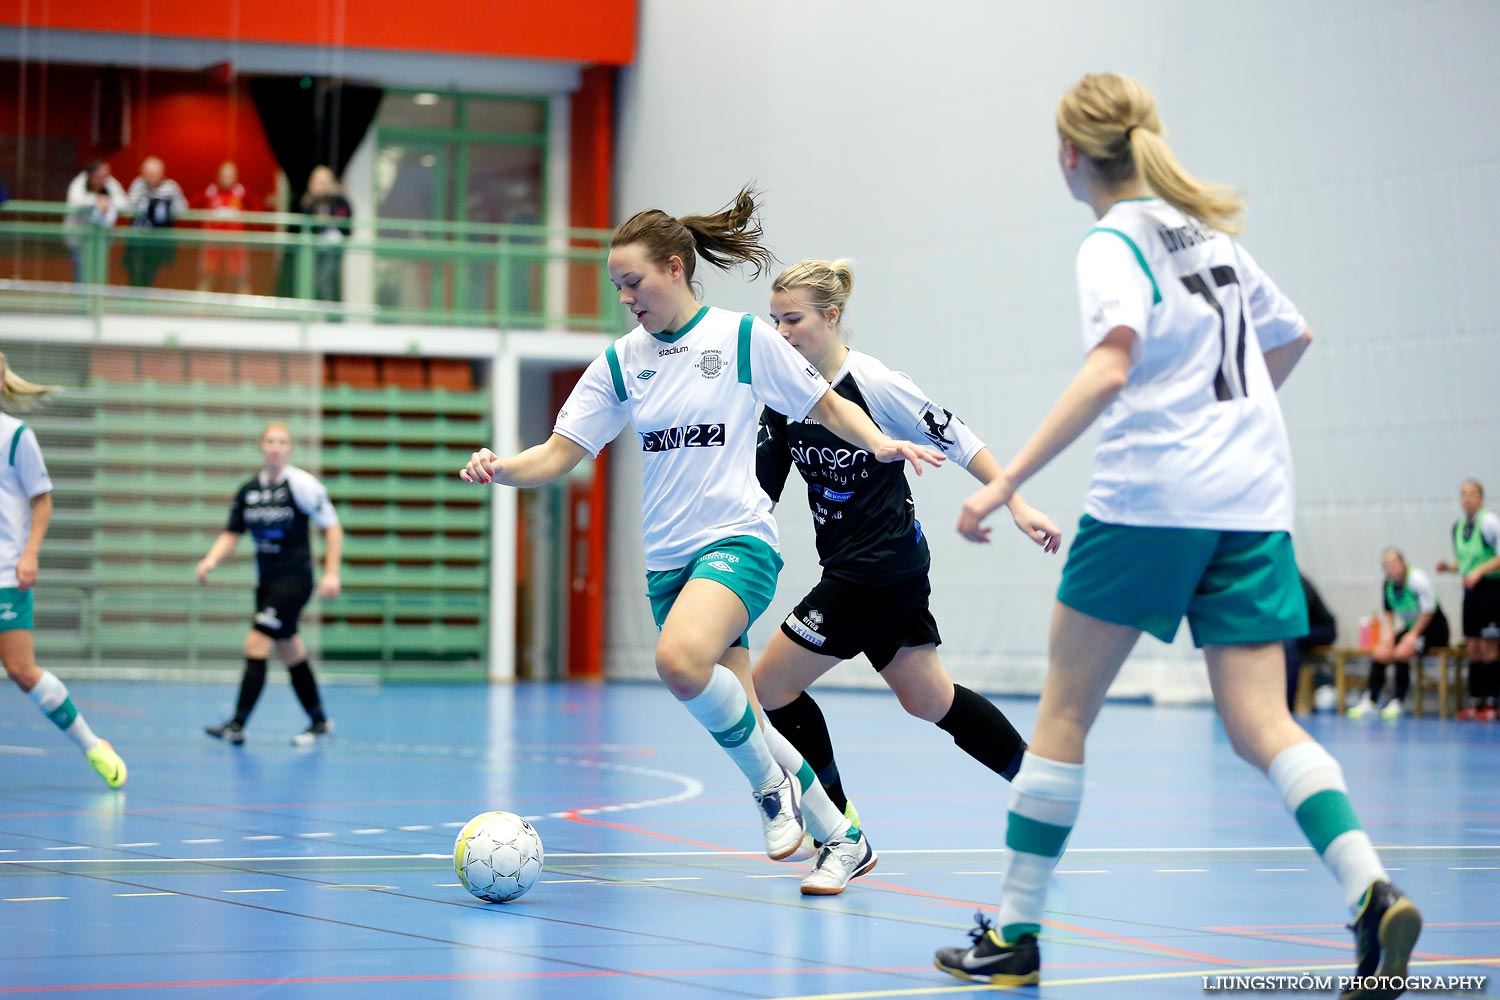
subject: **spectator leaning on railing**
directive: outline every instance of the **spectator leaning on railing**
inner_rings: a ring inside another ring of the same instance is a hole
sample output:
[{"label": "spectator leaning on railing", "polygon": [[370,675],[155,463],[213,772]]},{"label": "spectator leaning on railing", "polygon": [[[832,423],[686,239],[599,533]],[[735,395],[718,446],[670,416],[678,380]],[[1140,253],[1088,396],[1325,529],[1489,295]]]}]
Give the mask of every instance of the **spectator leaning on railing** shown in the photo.
[{"label": "spectator leaning on railing", "polygon": [[344,194],[333,170],[327,166],[318,166],[310,173],[307,190],[302,200],[303,211],[311,217],[308,228],[316,240],[314,283],[314,298],[326,301],[342,301],[342,266],[343,244],[350,232],[352,224],[352,205]]},{"label": "spectator leaning on railing", "polygon": [[[188,204],[179,184],[165,177],[164,164],[160,158],[152,156],[143,161],[140,175],[133,181],[127,196],[128,206],[134,214],[132,226],[145,229],[171,228],[176,217],[188,210]],[[175,256],[175,247],[171,242],[137,241],[126,246],[125,259],[129,282],[133,286],[146,287],[153,286],[158,269],[171,263]]]},{"label": "spectator leaning on railing", "polygon": [[126,193],[120,183],[113,177],[108,163],[99,159],[90,163],[72,179],[65,197],[68,209],[65,239],[73,264],[73,282],[82,282],[85,278],[83,257],[86,227],[90,225],[108,229],[115,225],[119,211],[127,206]]}]

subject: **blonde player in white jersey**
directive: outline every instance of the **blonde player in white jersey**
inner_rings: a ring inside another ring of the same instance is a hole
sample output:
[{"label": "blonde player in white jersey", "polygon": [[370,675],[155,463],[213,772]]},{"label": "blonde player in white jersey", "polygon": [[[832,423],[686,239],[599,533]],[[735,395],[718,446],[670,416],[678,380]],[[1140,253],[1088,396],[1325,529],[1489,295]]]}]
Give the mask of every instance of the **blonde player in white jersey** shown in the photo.
[{"label": "blonde player in white jersey", "polygon": [[[0,659],[7,675],[59,729],[79,746],[94,769],[112,789],[124,785],[129,771],[109,742],[98,737],[77,710],[63,681],[36,664],[33,633],[34,587],[39,574],[40,550],[50,523],[52,508],[52,484],[35,432],[10,412],[0,412]],[[4,353],[0,353],[0,404],[4,411],[23,410],[48,396],[54,387],[33,384],[8,367]]]},{"label": "blonde player in white jersey", "polygon": [[1114,676],[1143,631],[1170,642],[1184,616],[1205,656],[1218,712],[1236,752],[1268,777],[1342,888],[1354,920],[1359,982],[1344,998],[1396,996],[1422,922],[1415,905],[1391,885],[1352,808],[1339,764],[1292,720],[1286,705],[1282,640],[1306,633],[1307,619],[1291,543],[1293,487],[1289,448],[1275,393],[1311,341],[1306,324],[1293,305],[1232,238],[1242,206],[1236,195],[1188,176],[1165,143],[1153,99],[1140,83],[1112,74],[1086,76],[1062,97],[1057,110],[1060,167],[1071,193],[1100,219],[1077,251],[1077,270],[1086,357],[1083,368],[1005,471],[965,503],[958,528],[970,541],[987,541],[986,517],[1101,416],[1104,421],[1084,516],[1069,553],[1051,625],[1050,660],[1031,742],[1014,783],[1005,842],[1013,855],[1004,880],[997,928],[981,914],[970,947],[940,949],[934,960],[954,976],[1008,985],[1039,982],[1039,945],[1047,884],[1077,817],[1082,794],[1085,739]]},{"label": "blonde player in white jersey", "polygon": [[751,679],[745,632],[770,603],[782,563],[771,502],[755,477],[758,402],[799,419],[812,415],[833,432],[871,452],[879,461],[942,464],[940,452],[885,436],[858,406],[829,391],[827,380],[761,319],[699,304],[693,282],[698,257],[721,269],[750,262],[758,275],[774,258],[761,244],[754,195],[746,188],[718,215],[674,218],[656,209],[635,214],[614,232],[608,259],[610,277],[638,324],[591,364],[560,412],[549,440],[503,460],[487,449],[476,452],[461,474],[465,481],[531,488],[557,479],[608,444],[630,422],[642,453],[644,542],[648,595],[660,633],[655,656],[658,676],[747,776],[759,807],[769,857],[780,860],[800,855],[807,832],[821,842],[852,832],[799,753],[760,718]]}]

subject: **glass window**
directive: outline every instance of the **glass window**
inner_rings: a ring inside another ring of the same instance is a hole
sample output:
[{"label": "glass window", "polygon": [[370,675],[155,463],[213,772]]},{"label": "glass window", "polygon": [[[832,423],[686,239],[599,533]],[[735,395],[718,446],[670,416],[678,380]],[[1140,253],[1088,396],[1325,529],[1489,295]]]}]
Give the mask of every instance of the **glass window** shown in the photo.
[{"label": "glass window", "polygon": [[535,136],[544,136],[546,128],[546,103],[533,100],[515,100],[472,97],[465,100],[465,127],[470,131]]},{"label": "glass window", "polygon": [[454,127],[455,111],[455,101],[453,96],[428,92],[388,92],[382,101],[377,120],[383,126],[395,128],[422,128],[445,129]]}]

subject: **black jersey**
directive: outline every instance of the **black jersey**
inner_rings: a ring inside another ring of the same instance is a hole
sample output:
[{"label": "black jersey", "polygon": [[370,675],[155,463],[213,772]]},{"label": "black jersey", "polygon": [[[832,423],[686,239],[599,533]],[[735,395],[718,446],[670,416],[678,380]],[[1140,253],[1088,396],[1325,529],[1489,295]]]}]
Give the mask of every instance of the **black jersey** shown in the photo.
[{"label": "black jersey", "polygon": [[[762,412],[757,450],[757,477],[766,494],[779,503],[791,466],[795,464],[807,487],[820,559],[826,575],[867,582],[905,578],[925,573],[930,566],[930,553],[916,513],[903,462],[882,463],[865,450],[848,443],[812,420],[792,421],[768,407]],[[851,351],[831,381],[833,391],[861,407],[888,436],[938,448],[964,468],[984,445],[955,415],[929,400],[911,380],[863,352]]]},{"label": "black jersey", "polygon": [[232,502],[226,530],[237,534],[250,533],[255,543],[258,573],[262,583],[272,579],[312,575],[309,522],[326,529],[339,521],[325,487],[311,473],[289,465],[275,483],[266,483],[258,473],[240,487]]}]

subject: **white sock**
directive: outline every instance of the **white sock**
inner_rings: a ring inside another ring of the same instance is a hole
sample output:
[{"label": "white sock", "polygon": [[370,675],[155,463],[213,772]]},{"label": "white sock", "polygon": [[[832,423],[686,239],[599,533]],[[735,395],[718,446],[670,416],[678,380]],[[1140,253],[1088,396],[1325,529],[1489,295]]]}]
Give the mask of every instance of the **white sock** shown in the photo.
[{"label": "white sock", "polygon": [[775,786],[783,779],[783,773],[771,754],[744,689],[734,672],[720,664],[715,664],[708,685],[696,696],[681,703],[709,732],[746,776],[753,790],[760,792]]},{"label": "white sock", "polygon": [[802,795],[801,806],[808,831],[817,842],[824,843],[839,838],[858,839],[858,829],[852,826],[833,802],[800,752],[777,730],[767,722],[762,722],[762,730],[775,762],[798,779]]},{"label": "white sock", "polygon": [[1351,911],[1357,915],[1366,891],[1373,882],[1386,879],[1387,875],[1368,837],[1361,828],[1348,796],[1341,768],[1326,750],[1316,742],[1306,741],[1293,744],[1282,751],[1271,762],[1267,775],[1302,830],[1340,884]]},{"label": "white sock", "polygon": [[83,717],[76,709],[63,682],[48,671],[43,670],[40,679],[28,695],[55,724],[84,751],[88,752],[98,745],[100,740],[92,731]]},{"label": "white sock", "polygon": [[1045,759],[1027,750],[1013,785],[1005,842],[1010,851],[998,917],[998,931],[1002,939],[1012,943],[1025,933],[1039,934],[1043,915],[1048,881],[1059,860],[1078,815],[1084,786],[1084,766]]}]

